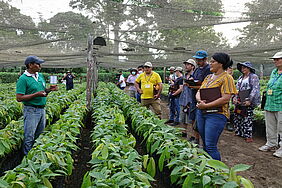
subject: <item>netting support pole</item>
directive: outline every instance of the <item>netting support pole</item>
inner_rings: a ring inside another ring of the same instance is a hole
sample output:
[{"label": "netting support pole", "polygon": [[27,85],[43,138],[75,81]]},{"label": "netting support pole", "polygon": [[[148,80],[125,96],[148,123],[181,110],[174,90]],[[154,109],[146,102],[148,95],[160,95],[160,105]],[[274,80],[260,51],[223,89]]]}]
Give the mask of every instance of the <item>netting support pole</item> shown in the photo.
[{"label": "netting support pole", "polygon": [[163,83],[166,83],[166,67],[164,67],[163,70]]},{"label": "netting support pole", "polygon": [[88,37],[87,59],[87,78],[86,95],[86,106],[89,111],[90,109],[91,111],[92,107],[91,103],[94,92],[94,64],[96,64],[94,60],[95,59],[93,56],[93,37],[90,33]]},{"label": "netting support pole", "polygon": [[264,68],[263,64],[260,64],[260,79],[263,79],[264,73]]}]

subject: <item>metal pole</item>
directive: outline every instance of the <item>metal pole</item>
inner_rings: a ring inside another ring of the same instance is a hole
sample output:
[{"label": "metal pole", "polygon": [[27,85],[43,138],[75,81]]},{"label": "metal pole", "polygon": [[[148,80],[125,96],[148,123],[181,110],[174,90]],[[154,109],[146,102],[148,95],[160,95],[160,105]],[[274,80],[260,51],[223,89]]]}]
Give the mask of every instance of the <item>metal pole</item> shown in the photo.
[{"label": "metal pole", "polygon": [[88,66],[87,73],[87,78],[86,95],[86,106],[88,110],[90,110],[92,109],[91,100],[93,95],[92,94],[94,86],[94,64],[95,64],[93,56],[93,37],[90,33],[88,36],[88,40],[87,57],[87,68]]},{"label": "metal pole", "polygon": [[163,83],[166,83],[166,67],[164,67],[163,70]]}]

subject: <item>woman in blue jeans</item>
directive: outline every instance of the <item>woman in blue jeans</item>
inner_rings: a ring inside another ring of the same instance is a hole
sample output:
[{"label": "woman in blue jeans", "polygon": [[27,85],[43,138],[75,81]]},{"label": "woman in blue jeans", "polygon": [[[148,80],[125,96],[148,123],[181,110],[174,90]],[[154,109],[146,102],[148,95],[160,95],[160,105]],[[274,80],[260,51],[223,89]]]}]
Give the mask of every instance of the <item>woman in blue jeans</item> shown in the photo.
[{"label": "woman in blue jeans", "polygon": [[[196,94],[197,104],[197,111],[196,115],[197,127],[201,137],[203,141],[203,145],[204,149],[212,158],[217,160],[221,160],[220,154],[217,147],[218,140],[223,130],[229,116],[229,101],[232,95],[237,93],[237,91],[234,82],[233,77],[226,73],[226,69],[233,64],[233,62],[228,54],[222,53],[215,53],[212,57],[210,63],[210,69],[213,74],[208,75],[203,82],[200,89]],[[209,98],[213,96],[210,95],[217,95],[209,89],[205,90],[205,88],[210,88],[214,88],[218,92],[218,96],[215,100],[211,100],[208,102]]]}]

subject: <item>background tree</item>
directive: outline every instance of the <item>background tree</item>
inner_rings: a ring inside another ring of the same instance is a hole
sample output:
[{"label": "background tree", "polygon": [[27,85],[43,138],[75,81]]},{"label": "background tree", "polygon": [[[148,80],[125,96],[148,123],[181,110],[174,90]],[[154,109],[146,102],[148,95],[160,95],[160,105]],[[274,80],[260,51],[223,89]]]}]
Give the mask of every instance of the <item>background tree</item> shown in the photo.
[{"label": "background tree", "polygon": [[[210,21],[212,16],[215,24],[222,18],[218,16],[222,9],[222,5],[220,0],[216,0],[212,1],[204,0],[200,2],[193,0],[174,0],[170,1],[162,0],[156,0],[138,1],[136,0],[126,1],[126,5],[122,0],[103,1],[103,0],[90,1],[84,0],[72,0],[70,4],[73,8],[77,8],[81,10],[86,10],[93,13],[93,18],[101,26],[97,27],[103,30],[109,35],[114,35],[114,53],[120,52],[119,47],[119,40],[127,40],[128,44],[122,44],[123,48],[134,49],[135,54],[142,54],[152,52],[164,52],[162,48],[168,48],[173,49],[174,47],[183,46],[193,51],[209,47],[213,49],[216,47],[228,47],[224,38],[213,30],[211,26],[207,27],[201,27],[201,25],[192,25],[188,23],[200,23],[206,21]],[[154,56],[150,55],[146,56],[127,56],[126,59],[133,62],[140,62],[152,59],[169,59],[168,55],[164,55]],[[179,53],[170,58],[179,58]],[[122,30],[127,30],[130,32],[120,31]],[[187,54],[184,54],[185,58],[187,58]],[[113,30],[112,34],[109,30]],[[142,45],[135,45],[137,43]],[[155,47],[155,50],[151,50]],[[127,54],[130,52],[124,52]]]}]

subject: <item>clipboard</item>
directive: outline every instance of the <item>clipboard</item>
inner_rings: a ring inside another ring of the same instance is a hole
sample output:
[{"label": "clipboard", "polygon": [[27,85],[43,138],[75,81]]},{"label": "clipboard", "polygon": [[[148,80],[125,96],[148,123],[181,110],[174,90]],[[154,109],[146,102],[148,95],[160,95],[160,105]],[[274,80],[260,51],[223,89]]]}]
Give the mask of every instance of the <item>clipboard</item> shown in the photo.
[{"label": "clipboard", "polygon": [[[201,100],[206,101],[206,103],[209,103],[216,100],[221,97],[222,97],[221,92],[221,91],[220,87],[216,87],[214,88],[203,88],[199,90],[200,92],[200,96]],[[212,113],[223,112],[223,111],[222,107],[212,107],[214,108],[206,109],[202,110],[203,113]]]},{"label": "clipboard", "polygon": [[197,82],[193,80],[184,79],[184,82],[190,85],[190,86],[194,86],[201,85],[201,82],[197,81]]},{"label": "clipboard", "polygon": [[247,89],[249,90],[243,90],[238,92],[238,93],[241,103],[242,104],[248,100],[245,99],[248,99],[251,92],[251,89]]}]

